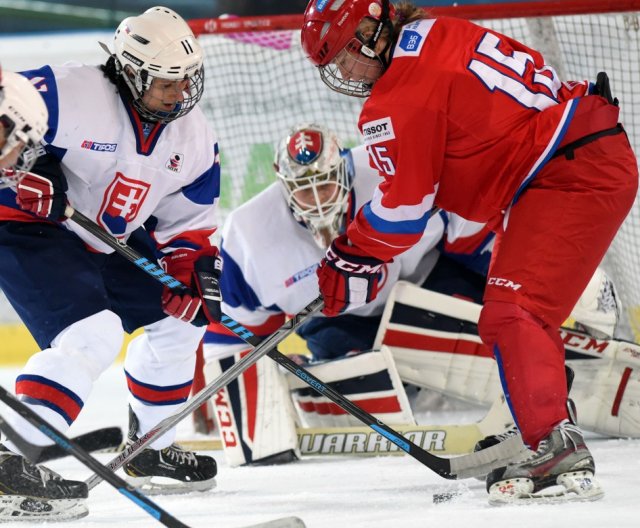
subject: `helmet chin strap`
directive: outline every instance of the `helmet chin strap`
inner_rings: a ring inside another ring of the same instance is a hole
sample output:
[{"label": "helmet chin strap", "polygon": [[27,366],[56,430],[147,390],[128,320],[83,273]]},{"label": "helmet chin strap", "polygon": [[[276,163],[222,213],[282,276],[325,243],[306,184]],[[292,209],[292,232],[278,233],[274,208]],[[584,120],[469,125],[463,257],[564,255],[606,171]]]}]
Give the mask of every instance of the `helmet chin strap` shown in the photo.
[{"label": "helmet chin strap", "polygon": [[[393,32],[393,27],[389,15],[390,11],[389,2],[388,0],[382,0],[382,5],[381,7],[382,11],[375,30],[372,35],[366,43],[365,46],[374,51],[384,28],[388,28],[389,37]],[[386,44],[381,52],[376,54],[380,60],[383,66],[383,71],[387,69],[389,64],[386,55],[392,43],[391,38],[388,38]]]}]

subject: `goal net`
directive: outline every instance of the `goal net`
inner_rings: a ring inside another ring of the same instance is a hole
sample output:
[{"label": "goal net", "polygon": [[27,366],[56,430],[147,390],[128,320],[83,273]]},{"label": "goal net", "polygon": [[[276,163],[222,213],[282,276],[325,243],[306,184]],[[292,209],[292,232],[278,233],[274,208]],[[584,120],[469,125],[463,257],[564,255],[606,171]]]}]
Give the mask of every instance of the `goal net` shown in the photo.
[{"label": "goal net", "polygon": [[[301,15],[288,16],[194,20],[190,22],[205,50],[206,88],[203,105],[220,142],[223,181],[221,202],[222,216],[274,181],[273,160],[276,143],[295,125],[304,122],[317,122],[335,130],[345,146],[350,147],[361,142],[356,122],[363,100],[334,93],[322,83],[316,70],[304,57],[300,45]],[[564,80],[594,80],[599,71],[608,71],[614,95],[620,99],[622,120],[636,152],[640,154],[640,0],[566,0],[562,2],[532,2],[431,8],[431,14],[464,17],[511,36],[540,51]],[[640,337],[640,211],[637,201],[607,255],[604,266],[614,278],[626,309],[625,325]]]}]

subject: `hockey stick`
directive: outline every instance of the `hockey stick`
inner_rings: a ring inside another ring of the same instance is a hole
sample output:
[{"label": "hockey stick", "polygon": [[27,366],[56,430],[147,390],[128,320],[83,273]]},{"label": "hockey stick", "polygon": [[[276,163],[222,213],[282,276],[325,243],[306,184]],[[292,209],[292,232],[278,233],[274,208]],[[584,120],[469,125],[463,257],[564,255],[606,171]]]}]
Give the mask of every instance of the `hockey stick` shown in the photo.
[{"label": "hockey stick", "polygon": [[[259,343],[250,354],[246,355],[221,375],[182,405],[174,414],[166,418],[127,447],[117,456],[107,464],[107,468],[114,471],[136,456],[138,452],[154,439],[173,427],[185,418],[189,416],[201,405],[236,378],[294,331],[308,317],[322,308],[322,300],[316,299],[302,311],[286,322],[274,333]],[[101,481],[101,476],[96,473],[85,481],[90,490]]]},{"label": "hockey stick", "polygon": [[494,446],[472,453],[452,458],[443,458],[428,452],[400,434],[396,431],[356,405],[289,358],[275,349],[266,354],[281,366],[305,382],[320,394],[326,397],[347,412],[367,425],[414,458],[442,477],[448,479],[460,479],[487,474],[491,470],[504,464],[505,460],[520,453],[522,445],[520,437],[516,441],[506,440]]},{"label": "hockey stick", "polygon": [[[409,438],[422,448],[440,455],[458,455],[472,452],[477,442],[488,436],[504,432],[513,422],[504,403],[504,397],[500,395],[482,419],[476,422],[462,424],[428,425],[402,424],[393,426],[396,431]],[[299,448],[302,456],[381,456],[404,455],[403,451],[375,431],[364,425],[345,427],[321,427],[309,428],[299,427],[296,430]],[[201,450],[210,451],[223,449],[222,440],[217,438],[205,439],[180,439],[176,442],[190,450]]]},{"label": "hockey stick", "polygon": [[[122,430],[117,427],[112,427],[94,430],[88,433],[71,438],[71,440],[81,448],[88,452],[107,450],[119,447],[122,443],[123,439]],[[63,448],[56,444],[48,446],[38,446],[34,444],[29,444],[31,452],[28,456],[25,452],[25,456],[35,464],[40,464],[55,459],[64,457],[69,454]]]},{"label": "hockey stick", "polygon": [[[263,341],[231,318],[223,315],[221,323],[243,340],[256,347],[253,352],[243,358],[189,401],[185,403],[177,413],[167,418],[140,438],[109,463],[108,467],[114,470],[120,467],[153,438],[171,428],[217,392],[265,354],[308,384],[318,392],[330,399],[344,410],[384,436],[403,450],[444,478],[459,479],[485,474],[504,463],[505,458],[521,453],[521,439],[507,440],[489,448],[451,459],[439,457],[424,450],[357,406],[274,348],[308,316],[321,309],[323,302],[319,297],[308,305],[305,310],[283,325],[281,329]],[[65,215],[146,272],[170,288],[183,287],[181,283],[131,248],[108,233],[92,221],[67,205]],[[86,482],[91,490],[99,481],[99,477],[95,474]],[[430,214],[438,213],[438,209],[434,207]]]},{"label": "hockey stick", "polygon": [[[236,378],[294,331],[306,318],[322,309],[324,303],[320,297],[310,303],[299,313],[283,324],[280,329],[265,339],[260,338],[231,318],[223,314],[220,322],[234,334],[254,347],[253,353],[247,355],[190,399],[173,414],[162,421],[127,447],[107,465],[113,472],[133,458],[141,450],[154,439],[167,431],[188,416],[203,403]],[[151,276],[169,288],[183,288],[183,284],[123,242],[108,233],[94,222],[68,205],[65,210],[65,216],[80,226]],[[86,482],[90,490],[102,480],[96,472]]]},{"label": "hockey stick", "polygon": [[[42,433],[51,439],[64,451],[75,458],[110,484],[122,494],[144,510],[161,523],[170,528],[189,528],[183,523],[161,508],[134,488],[128,485],[124,480],[108,469],[72,440],[68,438],[52,426],[27,406],[18,400],[0,385],[0,400],[21,416]],[[29,443],[0,417],[0,427],[7,436],[27,457],[30,450]]]}]

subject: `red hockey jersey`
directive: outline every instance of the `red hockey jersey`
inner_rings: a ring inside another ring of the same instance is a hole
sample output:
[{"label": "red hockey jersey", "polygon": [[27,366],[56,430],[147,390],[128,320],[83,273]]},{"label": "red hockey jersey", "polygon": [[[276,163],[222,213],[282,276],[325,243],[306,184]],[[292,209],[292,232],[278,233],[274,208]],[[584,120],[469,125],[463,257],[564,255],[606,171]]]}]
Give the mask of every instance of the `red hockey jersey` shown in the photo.
[{"label": "red hockey jersey", "polygon": [[378,81],[363,108],[359,123],[372,165],[385,177],[372,200],[360,210],[348,233],[353,243],[372,255],[385,261],[404,251],[419,239],[434,205],[474,221],[495,223],[529,181],[537,174],[559,146],[582,96],[587,95],[590,88],[588,81],[561,83],[552,67],[546,65],[541,54],[510,38],[467,21],[444,17],[417,21],[404,27],[395,46],[390,67]]}]

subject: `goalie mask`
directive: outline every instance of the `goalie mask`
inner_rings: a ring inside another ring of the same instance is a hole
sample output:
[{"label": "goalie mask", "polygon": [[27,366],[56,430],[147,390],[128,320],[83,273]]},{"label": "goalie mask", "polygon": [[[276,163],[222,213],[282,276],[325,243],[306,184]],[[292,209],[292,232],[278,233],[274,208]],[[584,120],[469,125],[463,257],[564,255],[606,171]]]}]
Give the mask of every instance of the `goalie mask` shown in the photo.
[{"label": "goalie mask", "polygon": [[348,204],[350,190],[352,186],[352,169],[346,158],[346,151],[342,151],[335,134],[322,127],[315,125],[296,126],[288,136],[281,141],[278,147],[274,164],[277,176],[282,184],[286,200],[296,220],[305,224],[312,233],[315,241],[320,248],[326,249],[342,229]]},{"label": "goalie mask", "polygon": [[[189,26],[176,12],[164,7],[152,7],[139,16],[129,17],[122,21],[116,31],[114,39],[116,67],[132,94],[134,106],[144,120],[155,122],[167,123],[185,115],[194,108],[202,96],[204,88],[203,54],[200,46]],[[147,100],[154,80],[157,86],[162,86],[169,91],[168,99],[157,101],[164,109],[151,108]]]},{"label": "goalie mask", "polygon": [[[395,10],[388,0],[311,0],[305,12],[301,38],[302,47],[309,60],[319,68],[321,78],[332,90],[348,95],[359,97],[369,97],[373,85],[382,74],[388,65],[385,55],[391,43],[388,37],[392,32],[391,18]],[[377,43],[386,28],[387,32],[387,43],[381,51],[375,52]],[[359,31],[363,29],[361,23],[368,19],[371,23],[366,37]]]},{"label": "goalie mask", "polygon": [[38,156],[40,142],[48,128],[48,110],[41,96],[28,79],[14,72],[0,72],[0,121],[2,128],[0,135],[0,187],[6,186],[22,172],[31,170]]}]

